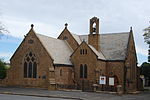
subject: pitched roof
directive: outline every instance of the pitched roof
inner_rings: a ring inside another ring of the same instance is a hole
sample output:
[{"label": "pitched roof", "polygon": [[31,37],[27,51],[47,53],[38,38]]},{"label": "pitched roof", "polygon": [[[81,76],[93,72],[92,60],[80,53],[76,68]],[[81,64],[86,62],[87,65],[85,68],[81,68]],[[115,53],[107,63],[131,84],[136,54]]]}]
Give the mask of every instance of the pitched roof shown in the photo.
[{"label": "pitched roof", "polygon": [[[100,48],[102,53],[106,59],[107,60],[125,60],[125,57],[126,55],[129,36],[130,33],[128,32],[125,32],[121,33],[114,33],[104,34],[100,34]],[[80,39],[80,41],[84,41],[83,40],[88,43],[88,35],[78,35]]]},{"label": "pitched roof", "polygon": [[[92,46],[88,44],[88,35],[80,35],[72,34],[72,35],[76,41],[80,44],[84,40],[97,56],[99,58],[97,59],[108,60],[125,60],[125,56],[126,56],[128,41],[130,32],[125,32],[123,33],[114,33],[104,34],[100,34],[100,47],[101,51],[99,52]],[[61,40],[57,39],[42,35],[38,34],[36,34],[39,39],[42,43],[45,48],[46,48],[47,52],[51,55],[52,59],[54,59],[54,64],[61,64],[72,65],[71,61],[70,60],[70,56],[73,52],[72,48],[69,45],[65,40]]]},{"label": "pitched roof", "polygon": [[129,35],[130,33],[128,32],[126,33],[108,34],[108,35],[106,34],[101,36],[100,41],[100,43],[101,49],[107,60],[125,60],[127,50],[128,44]]},{"label": "pitched roof", "polygon": [[82,42],[79,36],[75,34],[71,33],[73,37],[78,43],[79,44],[83,43]]},{"label": "pitched roof", "polygon": [[45,48],[47,51],[51,56],[54,61],[54,64],[61,64],[72,65],[71,61],[70,60],[70,56],[73,52],[73,51],[65,40],[61,40],[53,38],[39,34],[36,34],[37,38],[38,37],[42,44]]},{"label": "pitched roof", "polygon": [[97,55],[98,59],[106,60],[106,59],[100,50],[100,52],[98,52],[93,46],[89,45],[88,45],[96,55]]}]

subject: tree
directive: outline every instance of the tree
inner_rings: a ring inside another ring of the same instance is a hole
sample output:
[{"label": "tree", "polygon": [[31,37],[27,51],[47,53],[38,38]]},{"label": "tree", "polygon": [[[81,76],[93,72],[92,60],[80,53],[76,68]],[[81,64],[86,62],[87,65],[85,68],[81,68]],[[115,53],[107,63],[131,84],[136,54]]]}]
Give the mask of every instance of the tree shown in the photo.
[{"label": "tree", "polygon": [[144,34],[143,34],[145,42],[149,45],[148,56],[148,62],[150,62],[150,26],[148,27],[143,30],[144,32]]},{"label": "tree", "polygon": [[148,85],[150,85],[150,63],[145,62],[141,65],[140,70],[140,75],[144,75],[145,79],[148,80],[149,80],[147,84]]},{"label": "tree", "polygon": [[149,77],[150,79],[150,63],[145,62],[141,65],[140,70],[140,74],[146,76],[144,77]]},{"label": "tree", "polygon": [[6,66],[4,62],[0,59],[0,79],[4,79],[6,76]]}]

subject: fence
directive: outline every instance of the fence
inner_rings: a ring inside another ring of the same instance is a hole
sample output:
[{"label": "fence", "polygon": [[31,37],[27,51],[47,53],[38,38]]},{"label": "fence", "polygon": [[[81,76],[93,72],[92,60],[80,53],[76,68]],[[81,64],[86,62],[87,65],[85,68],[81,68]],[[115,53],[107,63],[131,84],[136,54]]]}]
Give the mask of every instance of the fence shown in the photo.
[{"label": "fence", "polygon": [[94,91],[94,88],[97,88],[96,89],[96,91],[107,91],[116,92],[117,91],[117,87],[112,86],[102,85],[96,84],[96,86],[94,87],[94,83],[90,81],[86,80],[81,80],[78,84],[74,85],[68,85],[60,84],[56,84],[56,88],[59,89],[72,89],[85,91],[90,92]]}]

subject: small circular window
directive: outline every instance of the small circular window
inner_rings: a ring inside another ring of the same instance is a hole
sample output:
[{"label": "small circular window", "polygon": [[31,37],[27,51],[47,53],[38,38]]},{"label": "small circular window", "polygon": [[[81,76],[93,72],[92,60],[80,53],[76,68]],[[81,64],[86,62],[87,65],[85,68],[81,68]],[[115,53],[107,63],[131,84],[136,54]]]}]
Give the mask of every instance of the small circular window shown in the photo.
[{"label": "small circular window", "polygon": [[34,41],[31,39],[29,40],[28,41],[29,44],[33,44]]}]

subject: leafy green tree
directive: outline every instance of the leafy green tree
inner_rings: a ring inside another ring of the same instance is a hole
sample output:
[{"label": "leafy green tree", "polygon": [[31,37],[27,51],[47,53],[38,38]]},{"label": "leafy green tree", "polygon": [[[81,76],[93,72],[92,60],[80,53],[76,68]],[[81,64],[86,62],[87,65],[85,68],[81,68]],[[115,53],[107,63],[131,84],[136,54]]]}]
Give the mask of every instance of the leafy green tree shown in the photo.
[{"label": "leafy green tree", "polygon": [[145,76],[143,77],[148,77],[150,80],[150,63],[145,62],[141,65],[140,70],[140,74],[143,75]]},{"label": "leafy green tree", "polygon": [[6,76],[6,67],[4,62],[0,59],[0,79],[4,79]]},{"label": "leafy green tree", "polygon": [[144,75],[145,81],[145,83],[146,81],[145,86],[150,86],[150,63],[145,62],[141,65],[140,70],[140,74],[143,75]]},{"label": "leafy green tree", "polygon": [[150,44],[150,26],[144,29],[144,31],[146,33],[143,34],[145,42],[148,44]]},{"label": "leafy green tree", "polygon": [[144,34],[143,34],[145,42],[149,45],[148,56],[148,62],[150,62],[150,26],[144,29]]}]

